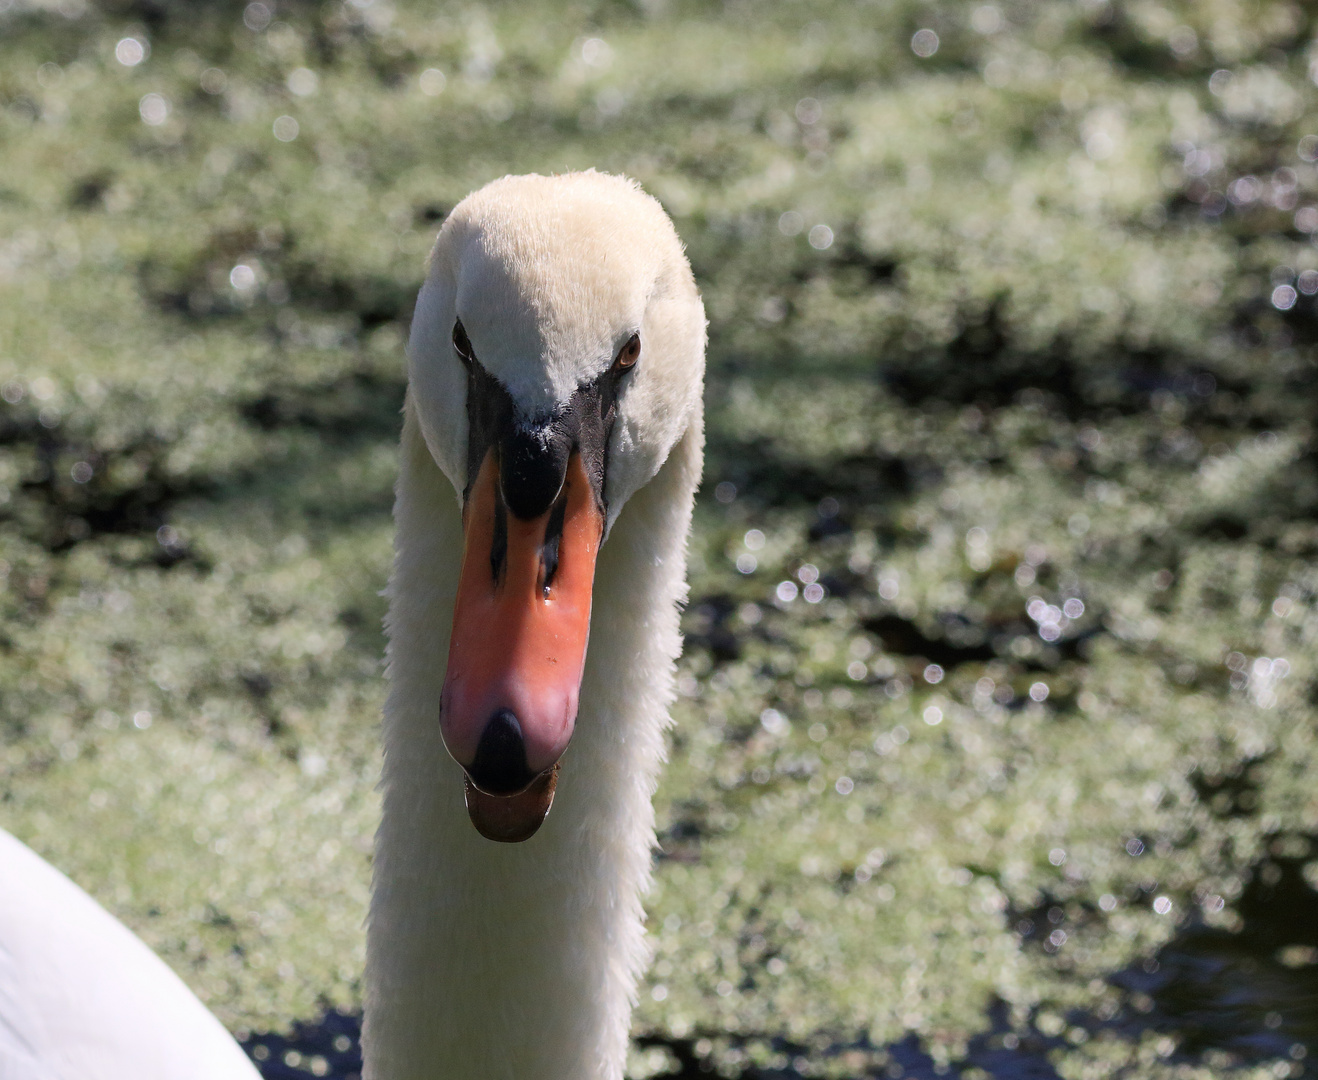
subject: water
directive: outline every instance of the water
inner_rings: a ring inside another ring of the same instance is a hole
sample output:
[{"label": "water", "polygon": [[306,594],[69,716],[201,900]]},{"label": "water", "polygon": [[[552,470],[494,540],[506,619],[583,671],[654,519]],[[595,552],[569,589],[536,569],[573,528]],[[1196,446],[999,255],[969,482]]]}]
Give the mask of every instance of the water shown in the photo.
[{"label": "water", "polygon": [[[1255,866],[1235,907],[1243,923],[1234,934],[1196,924],[1186,926],[1157,953],[1107,977],[1122,993],[1119,1011],[1104,1017],[1078,1012],[1066,1016],[1066,1033],[1046,1033],[1037,1026],[1012,1027],[1007,1007],[998,1001],[987,1009],[985,1030],[971,1039],[964,1057],[940,1065],[914,1035],[878,1049],[862,1042],[833,1045],[821,1055],[776,1039],[767,1040],[794,1062],[783,1069],[746,1068],[719,1074],[738,1080],[801,1080],[850,1057],[864,1062],[858,1075],[895,1080],[941,1080],[977,1069],[997,1080],[1061,1080],[1051,1056],[1086,1041],[1108,1036],[1134,1046],[1152,1035],[1163,1041],[1166,1064],[1204,1065],[1222,1071],[1272,1061],[1274,1076],[1305,1076],[1307,1058],[1318,1049],[1318,896],[1303,877],[1303,857],[1272,856]],[[298,1022],[287,1036],[254,1033],[242,1043],[267,1080],[302,1080],[307,1076],[360,1080],[360,1015],[329,1010],[315,1022]],[[700,1052],[701,1035],[680,1039],[649,1034],[638,1039],[639,1048],[663,1050],[677,1068],[651,1074],[664,1080],[702,1080],[716,1072],[712,1058]]]}]

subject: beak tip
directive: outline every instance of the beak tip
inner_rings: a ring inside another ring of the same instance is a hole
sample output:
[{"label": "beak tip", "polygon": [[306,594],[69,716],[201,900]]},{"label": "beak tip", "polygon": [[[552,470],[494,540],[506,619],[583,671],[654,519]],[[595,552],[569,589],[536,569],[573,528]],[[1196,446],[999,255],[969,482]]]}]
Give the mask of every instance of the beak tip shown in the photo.
[{"label": "beak tip", "polygon": [[554,797],[559,766],[556,762],[552,767],[539,774],[526,789],[516,794],[505,796],[487,794],[475,786],[469,776],[465,776],[465,801],[469,816],[476,830],[488,840],[506,843],[517,843],[530,839],[539,829],[551,809]]},{"label": "beak tip", "polygon": [[527,750],[521,726],[515,712],[508,708],[498,708],[486,725],[471,763],[463,766],[474,785],[483,793],[503,796],[516,794],[527,789],[536,776],[527,763]]}]

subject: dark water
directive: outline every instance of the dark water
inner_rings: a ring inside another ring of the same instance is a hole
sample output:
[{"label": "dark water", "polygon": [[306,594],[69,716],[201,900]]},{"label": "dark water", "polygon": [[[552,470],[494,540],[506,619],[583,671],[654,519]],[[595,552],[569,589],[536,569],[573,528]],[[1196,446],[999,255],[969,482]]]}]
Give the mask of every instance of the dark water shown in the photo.
[{"label": "dark water", "polygon": [[317,1022],[297,1022],[287,1037],[267,1034],[254,1034],[241,1043],[266,1080],[303,1080],[309,1076],[324,1076],[339,1080],[358,1080],[361,1070],[360,1031],[361,1015],[327,1011]]},{"label": "dark water", "polygon": [[[1290,1060],[1289,1076],[1306,1076],[1309,1055],[1318,1051],[1318,895],[1305,880],[1301,858],[1271,857],[1254,866],[1235,908],[1243,923],[1237,933],[1189,923],[1158,953],[1109,976],[1109,982],[1122,991],[1122,1007],[1111,1019],[1078,1012],[1067,1017],[1070,1029],[1081,1028],[1091,1036],[1108,1033],[1137,1043],[1148,1032],[1174,1037],[1178,1045],[1171,1062],[1207,1063],[1224,1073],[1261,1061]],[[998,1080],[1061,1080],[1048,1055],[1070,1044],[1063,1036],[1050,1036],[1033,1027],[1012,1028],[1007,1008],[998,1002],[989,1007],[987,1031],[972,1039],[965,1057],[949,1066],[939,1066],[914,1036],[885,1047],[887,1062],[860,1076],[938,1080],[976,1067]],[[315,1022],[298,1023],[287,1037],[255,1033],[242,1044],[267,1080],[301,1080],[309,1075],[354,1080],[360,1077],[360,1016],[330,1011]],[[674,1080],[692,1080],[714,1074],[714,1063],[699,1053],[700,1034],[684,1040],[642,1039],[642,1046],[667,1048],[679,1068],[663,1075]],[[778,1071],[746,1066],[734,1080],[798,1080],[814,1072],[806,1048],[779,1044],[794,1065]],[[876,1049],[863,1043],[830,1047],[827,1057]]]}]

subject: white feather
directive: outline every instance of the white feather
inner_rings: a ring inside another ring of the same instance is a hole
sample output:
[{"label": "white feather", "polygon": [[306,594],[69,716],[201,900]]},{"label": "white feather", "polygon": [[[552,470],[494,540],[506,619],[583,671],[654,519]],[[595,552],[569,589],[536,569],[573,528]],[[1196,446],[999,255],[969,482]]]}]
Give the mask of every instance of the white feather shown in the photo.
[{"label": "white feather", "polygon": [[9,834],[0,829],[0,1080],[258,1080],[258,1074],[235,1041],[164,962],[84,891]]}]

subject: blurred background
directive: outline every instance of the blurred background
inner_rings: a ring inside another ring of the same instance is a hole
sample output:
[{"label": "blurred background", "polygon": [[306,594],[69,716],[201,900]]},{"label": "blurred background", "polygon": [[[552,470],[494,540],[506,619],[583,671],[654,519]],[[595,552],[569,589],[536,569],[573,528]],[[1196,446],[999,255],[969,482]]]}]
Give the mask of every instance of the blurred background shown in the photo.
[{"label": "blurred background", "polygon": [[1285,1077],[1302,1075],[1318,1042],[1318,742],[1318,449],[1313,426],[1318,397],[1318,29],[1310,6],[1265,0],[1071,2],[539,0],[518,4],[405,0],[0,0],[0,822],[94,894],[170,962],[273,1077],[353,1076],[378,759],[383,600],[408,317],[436,229],[464,193],[503,173],[596,167],[635,176],[666,205],[685,240],[711,316],[708,461],[692,554],[692,591],[650,914],[656,956],[636,1014],[631,1076]]}]

